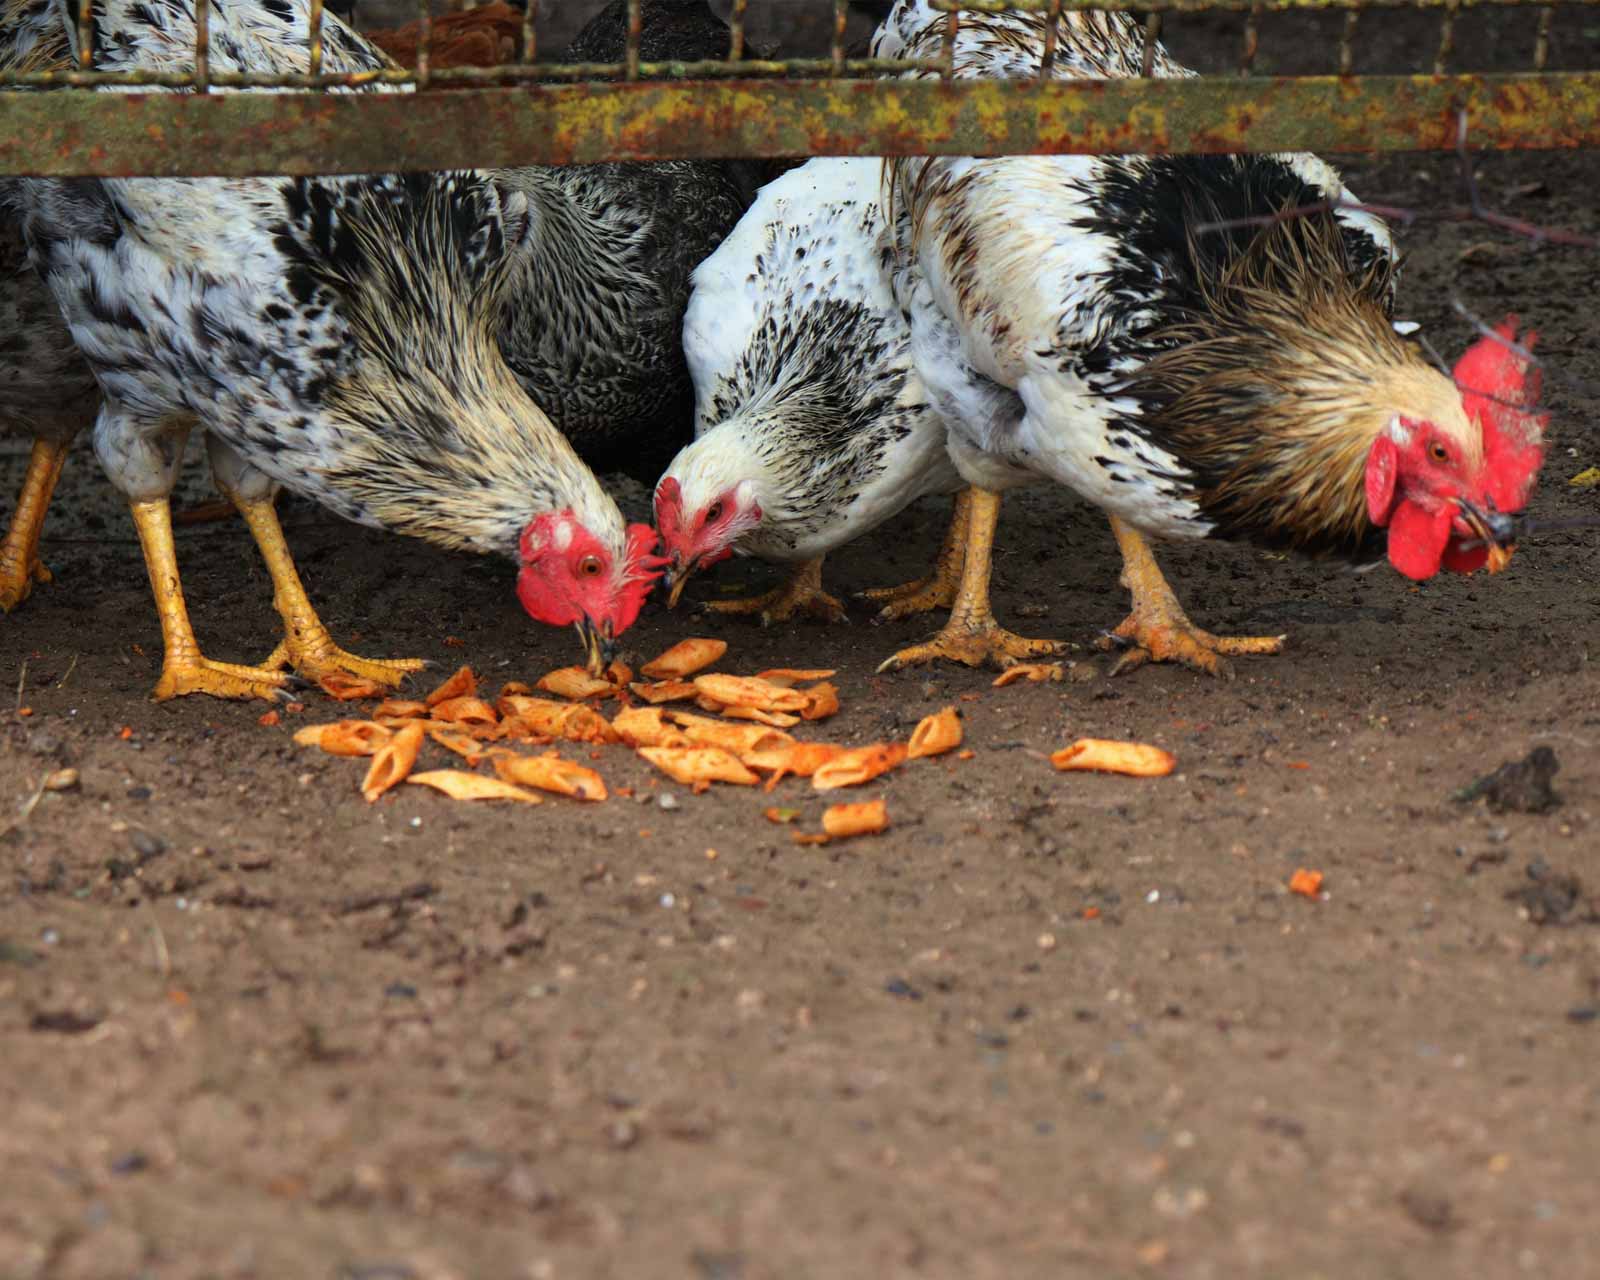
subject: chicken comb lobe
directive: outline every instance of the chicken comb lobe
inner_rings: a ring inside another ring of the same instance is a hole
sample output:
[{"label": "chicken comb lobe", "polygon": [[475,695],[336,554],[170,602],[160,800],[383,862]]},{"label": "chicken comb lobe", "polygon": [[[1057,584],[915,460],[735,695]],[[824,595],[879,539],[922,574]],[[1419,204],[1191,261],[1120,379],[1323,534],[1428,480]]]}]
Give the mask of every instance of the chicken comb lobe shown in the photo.
[{"label": "chicken comb lobe", "polygon": [[1549,415],[1533,413],[1542,388],[1542,370],[1527,357],[1539,335],[1530,329],[1519,341],[1516,336],[1517,316],[1511,315],[1470,347],[1457,362],[1451,374],[1462,394],[1463,407],[1469,419],[1477,421],[1483,434],[1485,483],[1484,496],[1501,512],[1519,512],[1530,497],[1544,456],[1543,438]]},{"label": "chicken comb lobe", "polygon": [[658,483],[654,498],[654,507],[656,526],[666,547],[671,549],[683,540],[683,501],[681,488],[676,477],[666,476]]}]

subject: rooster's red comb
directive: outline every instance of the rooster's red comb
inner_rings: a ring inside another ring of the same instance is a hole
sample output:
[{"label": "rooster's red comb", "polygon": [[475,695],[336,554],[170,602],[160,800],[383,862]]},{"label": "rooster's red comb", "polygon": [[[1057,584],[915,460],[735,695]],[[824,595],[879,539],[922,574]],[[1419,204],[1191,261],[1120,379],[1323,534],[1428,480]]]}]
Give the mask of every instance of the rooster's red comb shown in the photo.
[{"label": "rooster's red comb", "polygon": [[1520,512],[1531,493],[1544,455],[1544,431],[1550,415],[1533,412],[1542,387],[1542,371],[1529,355],[1538,335],[1530,329],[1520,340],[1516,337],[1517,316],[1511,315],[1472,345],[1457,362],[1452,373],[1468,418],[1479,422],[1483,437],[1486,495],[1500,512]]}]

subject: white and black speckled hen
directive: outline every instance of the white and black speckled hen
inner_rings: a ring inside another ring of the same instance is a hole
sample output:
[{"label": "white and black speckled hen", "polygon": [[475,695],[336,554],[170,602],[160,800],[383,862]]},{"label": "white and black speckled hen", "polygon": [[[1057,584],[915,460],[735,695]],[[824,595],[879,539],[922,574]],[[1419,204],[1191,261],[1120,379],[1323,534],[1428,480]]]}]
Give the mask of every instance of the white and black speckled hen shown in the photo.
[{"label": "white and black speckled hen", "polygon": [[[579,627],[593,667],[636,616],[650,583],[652,530],[626,526],[614,503],[507,367],[496,343],[506,295],[529,239],[545,233],[524,195],[475,172],[301,179],[21,181],[17,195],[28,243],[106,397],[95,428],[96,453],[131,504],[162,622],[166,661],[155,695],[273,696],[283,686],[282,664],[315,678],[340,670],[393,684],[419,663],[360,659],[337,649],[306,598],[270,503],[278,482],[350,518],[446,546],[507,556],[518,562],[517,595],[541,622]],[[286,637],[266,664],[245,668],[203,658],[190,627],[179,584],[167,499],[187,431],[204,427],[217,481],[245,517],[269,565]],[[190,69],[194,24],[189,0],[102,0],[94,6],[97,67]],[[218,70],[304,71],[308,13],[305,1],[212,2],[210,55]],[[330,71],[385,66],[381,56],[337,19],[327,18],[323,46]]]},{"label": "white and black speckled hen", "polygon": [[[888,270],[893,251],[880,202],[882,162],[868,158],[821,158],[794,169],[764,188],[732,236],[697,269],[682,338],[698,392],[697,439],[678,454],[656,487],[655,510],[673,603],[694,571],[737,552],[796,566],[789,581],[767,596],[706,604],[714,612],[757,613],[764,622],[783,620],[803,610],[830,620],[843,620],[843,607],[820,587],[823,556],[874,528],[923,495],[952,491],[962,484],[945,448],[945,424],[933,409],[911,357],[909,328],[892,295]],[[951,602],[960,559],[948,546],[932,581],[872,594],[888,600],[883,613],[891,617]]]}]

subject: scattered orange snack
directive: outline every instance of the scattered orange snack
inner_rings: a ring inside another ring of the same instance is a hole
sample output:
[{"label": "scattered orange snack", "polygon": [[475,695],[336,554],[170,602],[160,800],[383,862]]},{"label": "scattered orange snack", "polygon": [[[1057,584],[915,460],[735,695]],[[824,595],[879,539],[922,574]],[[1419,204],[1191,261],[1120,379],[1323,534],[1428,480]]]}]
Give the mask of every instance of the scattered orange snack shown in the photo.
[{"label": "scattered orange snack", "polygon": [[298,745],[317,746],[328,754],[350,757],[374,755],[392,740],[390,730],[372,721],[345,720],[333,723],[307,726],[297,731],[293,740]]},{"label": "scattered orange snack", "polygon": [[503,684],[500,693],[501,699],[508,695],[530,695],[535,692],[533,687],[521,681],[508,681]]},{"label": "scattered orange snack", "polygon": [[386,699],[374,709],[372,719],[381,721],[386,718],[395,718],[399,719],[426,716],[428,712],[428,704],[422,701],[410,700]]},{"label": "scattered orange snack", "polygon": [[888,818],[885,800],[881,799],[871,801],[836,804],[826,808],[822,818],[822,823],[825,833],[832,838],[842,838],[866,834],[880,833],[888,828]]},{"label": "scattered orange snack", "polygon": [[801,710],[800,714],[807,722],[829,717],[839,712],[840,706],[837,687],[830,683],[821,683],[802,691],[807,696],[807,703]]},{"label": "scattered orange snack", "polygon": [[663,712],[658,706],[622,709],[612,720],[612,727],[623,742],[630,747],[651,746],[681,747],[690,745],[689,739],[681,729],[666,723]]},{"label": "scattered orange snack", "polygon": [[780,730],[757,724],[732,724],[684,712],[672,712],[667,715],[680,727],[692,744],[719,747],[738,755],[794,745],[794,738]]},{"label": "scattered orange snack", "polygon": [[537,681],[536,689],[574,700],[607,696],[615,692],[618,687],[606,678],[590,676],[584,667],[571,666],[551,671]]},{"label": "scattered orange snack", "polygon": [[1084,907],[1081,914],[1083,919],[1088,920],[1094,920],[1099,918],[1101,914],[1100,908],[1094,906]]},{"label": "scattered orange snack", "polygon": [[476,766],[488,753],[489,749],[479,740],[448,725],[426,724],[425,729],[429,737],[436,743],[444,748],[462,756],[470,766]]},{"label": "scattered orange snack", "polygon": [[803,711],[810,701],[807,694],[754,678],[712,674],[695,677],[692,683],[700,695],[724,706],[745,706],[771,711]]},{"label": "scattered orange snack", "polygon": [[1498,573],[1508,566],[1514,553],[1514,548],[1503,547],[1496,545],[1490,545],[1487,552],[1486,569],[1491,574]]},{"label": "scattered orange snack", "polygon": [[[264,726],[270,727],[278,725],[282,718],[277,710],[270,710],[259,717],[258,723]],[[31,715],[31,709],[23,708],[18,711],[18,715]]]},{"label": "scattered orange snack", "polygon": [[477,691],[477,679],[470,666],[463,666],[436,688],[424,697],[425,705],[429,707],[454,698],[474,695]]},{"label": "scattered orange snack", "polygon": [[442,643],[447,647],[457,648],[465,646],[465,641],[458,637],[452,636],[446,636]]},{"label": "scattered orange snack", "polygon": [[801,717],[790,713],[765,711],[755,708],[738,706],[726,707],[713,703],[711,709],[718,709],[725,718],[752,721],[775,728],[786,729],[801,723]]},{"label": "scattered orange snack", "polygon": [[1172,754],[1160,748],[1146,744],[1098,739],[1081,739],[1050,756],[1052,766],[1061,771],[1086,770],[1110,772],[1142,777],[1165,776],[1173,771],[1177,760]]},{"label": "scattered orange snack", "polygon": [[769,807],[763,811],[763,815],[768,821],[778,824],[790,824],[800,815],[800,810],[793,808],[787,808]]},{"label": "scattered orange snack", "polygon": [[837,674],[836,669],[798,669],[779,668],[758,672],[755,678],[774,684],[785,686],[792,686],[798,683],[825,680]]},{"label": "scattered orange snack", "polygon": [[974,758],[976,753],[969,748],[958,753],[956,759],[963,761],[969,761]]},{"label": "scattered orange snack", "polygon": [[936,756],[959,747],[963,739],[963,730],[960,718],[954,706],[949,706],[922,719],[913,731],[908,746],[907,759]]},{"label": "scattered orange snack", "polygon": [[435,770],[411,775],[406,780],[411,783],[430,787],[455,800],[513,800],[528,804],[541,804],[543,799],[537,794],[502,780],[458,770]]},{"label": "scattered orange snack", "polygon": [[757,785],[759,777],[743,765],[736,756],[719,747],[655,748],[638,748],[638,754],[678,782],[688,785],[708,784],[717,781],[741,785]]},{"label": "scattered orange snack", "polygon": [[494,761],[495,772],[502,780],[589,801],[604,801],[607,797],[607,791],[602,778],[596,771],[561,758],[553,752],[542,756],[507,755],[497,756]]},{"label": "scattered orange snack", "polygon": [[825,832],[814,833],[796,832],[792,836],[793,842],[798,845],[807,845],[820,846],[831,842],[832,838]]},{"label": "scattered orange snack", "polygon": [[380,697],[386,692],[385,687],[374,681],[348,674],[341,671],[333,671],[319,678],[318,685],[328,696],[340,701],[348,701]]},{"label": "scattered orange snack", "polygon": [[835,758],[819,766],[812,775],[812,787],[819,791],[863,784],[895,768],[907,759],[908,747],[902,743],[874,745],[841,751]]},{"label": "scattered orange snack", "polygon": [[744,753],[741,758],[748,767],[774,770],[763,789],[770,792],[787,773],[802,777],[812,777],[818,768],[848,750],[835,744],[821,743],[795,743],[789,746]]},{"label": "scattered orange snack", "polygon": [[434,703],[431,708],[431,717],[436,720],[452,722],[468,727],[497,726],[499,719],[494,709],[486,702],[475,696],[461,696]]},{"label": "scattered orange snack", "polygon": [[1003,687],[1022,680],[1032,682],[1061,681],[1064,677],[1064,670],[1061,663],[1018,663],[1004,670],[992,683],[992,687]]},{"label": "scattered orange snack", "polygon": [[655,704],[692,699],[697,695],[694,685],[685,680],[668,679],[653,683],[632,682],[629,686],[632,692],[648,703]]},{"label": "scattered orange snack", "polygon": [[1290,892],[1314,899],[1319,896],[1325,876],[1319,871],[1298,868],[1291,876],[1288,886]]},{"label": "scattered orange snack", "polygon": [[392,739],[376,753],[362,784],[362,792],[368,803],[373,803],[384,793],[410,775],[422,746],[424,731],[421,722],[414,722],[393,735]]},{"label": "scattered orange snack", "polygon": [[679,642],[657,657],[640,668],[640,675],[653,680],[681,679],[704,669],[723,657],[728,647],[727,642],[717,639],[697,639],[691,638]]},{"label": "scattered orange snack", "polygon": [[499,709],[507,717],[506,736],[515,738],[524,731],[572,740],[599,743],[615,742],[619,738],[607,721],[589,706],[518,695],[507,695],[500,698]]}]

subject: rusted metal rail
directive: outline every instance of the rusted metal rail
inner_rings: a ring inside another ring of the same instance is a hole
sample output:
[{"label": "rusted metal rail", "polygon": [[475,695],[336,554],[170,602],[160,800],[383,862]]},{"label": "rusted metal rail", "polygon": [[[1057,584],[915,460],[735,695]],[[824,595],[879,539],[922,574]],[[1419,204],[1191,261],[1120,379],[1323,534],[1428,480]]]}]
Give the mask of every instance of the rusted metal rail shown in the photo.
[{"label": "rusted metal rail", "polygon": [[[828,58],[776,61],[744,58],[746,0],[735,0],[728,61],[652,64],[638,58],[639,0],[630,0],[628,57],[620,64],[565,65],[537,62],[531,9],[517,63],[496,68],[430,66],[425,35],[416,67],[350,75],[324,75],[322,40],[312,34],[305,75],[236,75],[210,68],[206,22],[200,21],[193,73],[112,76],[88,66],[0,78],[0,173],[54,176],[225,176],[382,171],[731,156],[1161,152],[1446,150],[1457,146],[1460,119],[1468,118],[1475,149],[1600,147],[1600,70],[1545,70],[1554,8],[1547,0],[932,0],[955,27],[961,9],[1139,9],[1153,36],[1164,13],[1225,10],[1246,13],[1240,75],[1104,81],[949,79],[949,63],[849,58],[844,45],[846,0],[835,0],[832,46]],[[1430,75],[1262,77],[1251,74],[1260,15],[1291,10],[1345,11],[1337,67],[1350,71],[1355,14],[1366,9],[1436,10],[1441,32]],[[1529,70],[1491,74],[1447,74],[1455,15],[1471,7],[1531,7]],[[268,85],[306,91],[268,94],[214,91]],[[1600,18],[1600,0],[1568,0],[1568,6]],[[324,92],[356,84],[379,90],[356,94]],[[124,93],[95,93],[101,84],[125,86]]]}]

